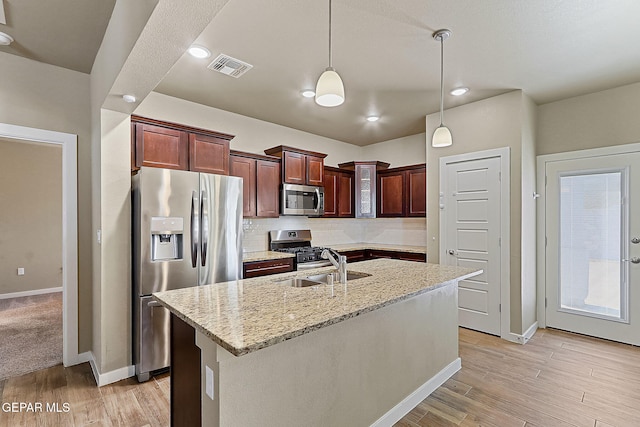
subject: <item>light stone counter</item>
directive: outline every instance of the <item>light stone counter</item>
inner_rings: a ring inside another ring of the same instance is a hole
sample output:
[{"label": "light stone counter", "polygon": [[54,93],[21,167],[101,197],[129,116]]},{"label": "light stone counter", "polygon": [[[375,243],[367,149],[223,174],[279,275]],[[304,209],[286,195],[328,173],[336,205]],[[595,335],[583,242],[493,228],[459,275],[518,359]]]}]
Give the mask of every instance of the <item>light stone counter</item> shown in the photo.
[{"label": "light stone counter", "polygon": [[426,254],[426,246],[399,245],[391,244],[367,243],[361,242],[363,243],[355,243],[331,245],[327,246],[337,251],[350,251],[371,249],[376,250],[385,250],[405,252]]},{"label": "light stone counter", "polygon": [[273,251],[257,251],[255,252],[247,252],[243,253],[243,262],[265,261],[270,260],[282,259],[289,258],[294,258],[296,254]]},{"label": "light stone counter", "polygon": [[332,271],[332,267],[269,276],[157,293],[152,295],[174,314],[235,356],[241,356],[308,333],[413,297],[481,273],[472,269],[424,263],[385,259],[364,261],[347,267],[349,270],[371,274],[372,276],[349,281],[346,286],[336,283],[331,296],[331,287],[324,285],[302,288],[296,288],[277,281],[293,277],[305,277],[316,273]]}]

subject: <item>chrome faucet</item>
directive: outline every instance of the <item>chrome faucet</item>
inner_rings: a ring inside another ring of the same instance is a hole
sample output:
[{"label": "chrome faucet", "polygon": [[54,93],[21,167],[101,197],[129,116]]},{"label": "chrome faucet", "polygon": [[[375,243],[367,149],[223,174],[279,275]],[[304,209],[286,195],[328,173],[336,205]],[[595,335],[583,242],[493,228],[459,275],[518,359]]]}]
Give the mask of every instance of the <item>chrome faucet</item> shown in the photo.
[{"label": "chrome faucet", "polygon": [[321,258],[329,260],[332,264],[338,271],[339,277],[339,282],[342,284],[346,284],[347,280],[347,260],[346,256],[341,255],[335,251],[329,248],[325,248],[321,254]]}]

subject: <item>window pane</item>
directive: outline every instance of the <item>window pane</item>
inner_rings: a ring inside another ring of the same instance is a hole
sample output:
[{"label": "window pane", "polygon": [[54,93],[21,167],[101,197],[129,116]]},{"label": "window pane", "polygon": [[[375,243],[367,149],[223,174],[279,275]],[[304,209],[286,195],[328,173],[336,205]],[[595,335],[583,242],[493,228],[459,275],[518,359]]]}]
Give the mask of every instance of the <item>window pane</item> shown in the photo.
[{"label": "window pane", "polygon": [[563,309],[570,309],[619,318],[621,314],[621,243],[622,227],[621,204],[622,196],[621,192],[622,174],[618,172],[564,176],[560,177],[560,208],[561,212],[560,231],[561,248],[560,253],[560,304]]}]

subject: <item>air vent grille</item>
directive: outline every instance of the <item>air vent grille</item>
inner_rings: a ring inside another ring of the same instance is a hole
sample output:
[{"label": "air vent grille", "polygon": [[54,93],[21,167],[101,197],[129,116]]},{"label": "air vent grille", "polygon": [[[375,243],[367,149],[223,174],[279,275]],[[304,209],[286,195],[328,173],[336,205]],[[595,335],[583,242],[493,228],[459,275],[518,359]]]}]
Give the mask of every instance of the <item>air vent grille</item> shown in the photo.
[{"label": "air vent grille", "polygon": [[248,71],[253,67],[252,65],[237,59],[224,54],[219,54],[207,68],[235,78],[239,77]]}]

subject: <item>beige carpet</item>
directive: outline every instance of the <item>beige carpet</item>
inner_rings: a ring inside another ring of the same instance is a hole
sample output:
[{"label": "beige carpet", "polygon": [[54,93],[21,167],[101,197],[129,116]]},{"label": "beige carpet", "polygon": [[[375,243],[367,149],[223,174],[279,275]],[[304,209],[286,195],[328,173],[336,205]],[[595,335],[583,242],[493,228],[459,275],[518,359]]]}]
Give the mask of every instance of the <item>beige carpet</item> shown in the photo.
[{"label": "beige carpet", "polygon": [[0,300],[0,380],[20,375],[56,365],[62,363],[62,292],[49,294]]}]

